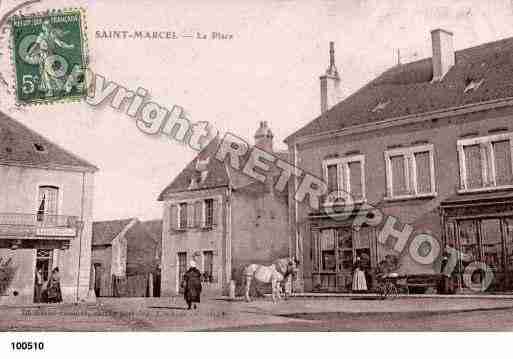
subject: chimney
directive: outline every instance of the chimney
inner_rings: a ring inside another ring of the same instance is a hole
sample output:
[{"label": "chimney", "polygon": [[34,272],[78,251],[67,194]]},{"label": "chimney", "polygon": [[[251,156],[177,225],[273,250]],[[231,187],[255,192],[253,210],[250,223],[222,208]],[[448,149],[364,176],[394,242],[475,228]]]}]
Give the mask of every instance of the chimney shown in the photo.
[{"label": "chimney", "polygon": [[272,153],[273,151],[273,135],[268,125],[267,121],[261,121],[259,127],[256,132],[254,136],[255,140],[255,146],[267,152]]},{"label": "chimney", "polygon": [[449,31],[441,29],[436,29],[431,31],[432,47],[432,54],[433,76],[432,82],[441,81],[455,63],[455,57],[453,45],[453,33]]},{"label": "chimney", "polygon": [[335,63],[334,42],[330,42],[330,62],[329,66],[324,75],[320,76],[321,110],[321,114],[325,113],[328,110],[337,103],[340,99],[340,80],[337,69]]}]

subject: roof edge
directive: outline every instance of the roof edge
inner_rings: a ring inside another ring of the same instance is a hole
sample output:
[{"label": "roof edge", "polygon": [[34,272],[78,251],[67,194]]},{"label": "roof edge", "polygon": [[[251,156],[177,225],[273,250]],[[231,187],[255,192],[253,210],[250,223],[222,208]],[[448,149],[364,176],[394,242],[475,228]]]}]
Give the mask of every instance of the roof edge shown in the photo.
[{"label": "roof edge", "polygon": [[[0,116],[4,116],[14,121],[19,125],[28,131],[40,137],[54,146],[61,151],[74,158],[84,163],[86,166],[75,166],[78,167],[88,168],[94,172],[99,171],[99,168],[83,158],[62,147],[62,146],[49,139],[45,136],[38,132],[32,129],[20,121],[8,115],[4,112],[0,110]],[[69,167],[75,167],[74,165]]]},{"label": "roof edge", "polygon": [[513,97],[509,97],[468,104],[462,106],[450,107],[442,109],[403,116],[388,118],[380,121],[351,126],[331,131],[326,131],[311,135],[299,136],[295,137],[293,133],[283,141],[288,145],[295,143],[307,143],[322,139],[327,136],[341,136],[345,134],[369,131],[385,126],[392,126],[405,124],[403,122],[409,123],[410,121],[417,122],[429,120],[435,118],[441,118],[455,116],[462,114],[484,111],[506,106],[513,105]]}]

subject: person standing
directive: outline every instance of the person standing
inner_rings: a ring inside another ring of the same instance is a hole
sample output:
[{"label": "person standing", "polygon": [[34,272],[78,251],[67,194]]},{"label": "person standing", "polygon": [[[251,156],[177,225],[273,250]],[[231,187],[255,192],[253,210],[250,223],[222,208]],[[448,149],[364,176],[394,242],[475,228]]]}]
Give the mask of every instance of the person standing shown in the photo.
[{"label": "person standing", "polygon": [[182,282],[182,286],[184,290],[184,298],[190,311],[192,304],[194,309],[198,309],[196,303],[200,303],[200,297],[202,289],[201,278],[201,273],[196,267],[196,263],[194,260],[189,261],[190,267],[185,274]]},{"label": "person standing", "polygon": [[363,292],[367,291],[367,285],[365,273],[362,267],[360,258],[357,258],[354,271],[353,276],[352,288],[353,292]]},{"label": "person standing", "polygon": [[53,303],[58,303],[62,302],[62,295],[61,291],[60,282],[59,268],[57,267],[53,269],[47,284],[47,296],[48,302]]},{"label": "person standing", "polygon": [[42,302],[42,290],[44,281],[43,274],[41,267],[38,267],[35,274],[34,301],[35,303],[39,303]]}]

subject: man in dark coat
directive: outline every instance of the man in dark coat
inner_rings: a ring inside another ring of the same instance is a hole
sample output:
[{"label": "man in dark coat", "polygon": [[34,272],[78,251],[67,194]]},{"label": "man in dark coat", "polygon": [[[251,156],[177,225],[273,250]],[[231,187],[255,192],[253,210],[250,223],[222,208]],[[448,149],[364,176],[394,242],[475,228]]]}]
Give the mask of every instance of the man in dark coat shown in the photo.
[{"label": "man in dark coat", "polygon": [[191,309],[191,305],[194,305],[194,309],[198,309],[196,303],[200,303],[200,297],[202,288],[201,281],[201,273],[196,267],[195,261],[190,261],[190,267],[185,274],[182,282],[182,286],[184,290],[184,298],[188,306],[189,311]]}]

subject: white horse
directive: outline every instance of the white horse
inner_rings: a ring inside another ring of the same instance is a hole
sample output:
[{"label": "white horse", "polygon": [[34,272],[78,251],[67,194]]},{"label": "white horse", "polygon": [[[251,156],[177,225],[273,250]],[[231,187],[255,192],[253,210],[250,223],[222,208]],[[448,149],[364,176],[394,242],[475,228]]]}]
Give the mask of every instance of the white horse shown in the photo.
[{"label": "white horse", "polygon": [[270,265],[266,266],[258,264],[251,264],[244,268],[245,286],[245,298],[248,303],[251,299],[249,293],[252,280],[255,279],[259,282],[264,283],[271,283],[272,291],[272,299],[275,303],[277,299],[281,299],[281,284],[287,280],[289,276],[294,274],[298,271],[297,266],[300,263],[294,258],[282,258],[275,261]]}]

